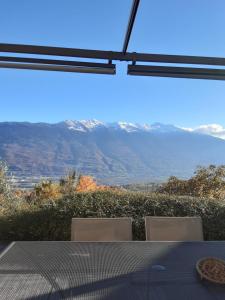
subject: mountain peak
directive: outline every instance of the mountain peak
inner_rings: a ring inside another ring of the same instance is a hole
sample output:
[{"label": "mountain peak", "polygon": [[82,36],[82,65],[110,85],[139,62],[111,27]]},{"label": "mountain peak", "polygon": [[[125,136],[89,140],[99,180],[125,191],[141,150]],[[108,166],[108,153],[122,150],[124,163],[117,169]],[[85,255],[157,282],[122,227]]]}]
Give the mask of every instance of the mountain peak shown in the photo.
[{"label": "mountain peak", "polygon": [[71,130],[84,132],[91,131],[96,128],[101,126],[105,126],[106,125],[102,122],[95,119],[91,119],[93,120],[79,120],[81,121],[73,120],[66,120],[64,123],[68,128],[69,129]]}]

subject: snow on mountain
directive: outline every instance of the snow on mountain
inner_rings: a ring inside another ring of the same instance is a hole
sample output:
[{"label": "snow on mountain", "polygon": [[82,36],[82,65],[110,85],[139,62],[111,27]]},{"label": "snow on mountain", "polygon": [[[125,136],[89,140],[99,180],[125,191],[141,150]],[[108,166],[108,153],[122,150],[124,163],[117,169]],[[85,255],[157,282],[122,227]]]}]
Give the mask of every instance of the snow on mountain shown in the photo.
[{"label": "snow on mountain", "polygon": [[101,128],[105,128],[117,130],[123,130],[129,133],[136,132],[144,131],[145,132],[155,131],[164,133],[166,132],[179,131],[183,129],[181,129],[172,125],[167,125],[159,123],[155,123],[151,125],[147,124],[142,124],[126,122],[123,121],[111,123],[105,123],[95,119],[91,120],[83,120],[79,121],[73,120],[68,120],[64,122],[64,124],[68,129],[76,131],[86,132],[95,130]]},{"label": "snow on mountain", "polygon": [[84,132],[91,131],[95,129],[100,127],[104,127],[105,125],[104,123],[94,119],[92,120],[83,120],[79,121],[73,120],[66,120],[64,123],[68,128],[69,129],[71,130]]},{"label": "snow on mountain", "polygon": [[225,128],[219,124],[215,124],[201,125],[195,128],[187,128],[175,126],[171,124],[154,123],[150,125],[148,124],[141,124],[121,121],[112,123],[105,123],[95,119],[91,120],[79,120],[81,121],[73,120],[66,120],[65,122],[59,123],[65,126],[70,130],[84,132],[90,132],[101,128],[106,129],[118,130],[122,130],[128,133],[139,132],[165,133],[182,132],[190,132],[198,134],[204,134],[223,139],[225,139]]},{"label": "snow on mountain", "polygon": [[95,128],[104,126],[106,125],[102,122],[95,119],[91,120],[81,120],[80,123],[88,129],[91,130]]},{"label": "snow on mountain", "polygon": [[112,123],[108,123],[108,128],[111,128],[123,130],[129,133],[133,132],[142,131],[148,131],[150,130],[150,126],[147,124],[142,125],[137,123],[132,123],[120,121],[121,122]]},{"label": "snow on mountain", "polygon": [[69,129],[71,130],[78,131],[86,132],[86,130],[84,126],[78,121],[67,120],[64,122],[65,124],[68,128]]}]

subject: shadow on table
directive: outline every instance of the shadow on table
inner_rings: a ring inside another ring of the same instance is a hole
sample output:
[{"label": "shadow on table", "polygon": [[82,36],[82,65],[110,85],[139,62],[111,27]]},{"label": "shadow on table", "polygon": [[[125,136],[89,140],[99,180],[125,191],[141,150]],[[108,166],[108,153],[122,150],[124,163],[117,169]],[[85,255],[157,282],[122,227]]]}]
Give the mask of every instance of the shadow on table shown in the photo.
[{"label": "shadow on table", "polygon": [[[225,259],[225,254],[221,252],[222,247],[218,248],[214,242],[208,243],[208,247],[203,243],[178,243],[173,244],[171,243],[167,250],[163,252],[159,255],[150,260],[136,270],[123,275],[113,276],[109,278],[98,280],[78,286],[53,291],[51,295],[47,294],[26,298],[31,300],[62,299],[100,299],[104,300],[121,299],[131,299],[172,300],[180,299],[185,300],[193,299],[216,300],[225,299],[225,287],[209,283],[205,281],[201,281],[196,272],[195,268],[195,264],[201,257],[213,255]],[[153,243],[148,250],[152,252],[152,247],[157,247],[157,243]],[[198,245],[198,253],[196,250],[196,245]]]}]

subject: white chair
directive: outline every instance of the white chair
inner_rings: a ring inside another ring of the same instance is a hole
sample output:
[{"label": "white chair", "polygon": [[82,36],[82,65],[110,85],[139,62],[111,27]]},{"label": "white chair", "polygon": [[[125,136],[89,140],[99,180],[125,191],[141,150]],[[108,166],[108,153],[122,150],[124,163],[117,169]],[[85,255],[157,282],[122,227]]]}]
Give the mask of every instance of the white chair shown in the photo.
[{"label": "white chair", "polygon": [[146,240],[151,241],[203,241],[203,236],[202,221],[200,217],[159,217],[145,216],[145,222]]},{"label": "white chair", "polygon": [[121,218],[72,218],[71,235],[71,240],[74,241],[132,241],[132,218],[123,217]]}]

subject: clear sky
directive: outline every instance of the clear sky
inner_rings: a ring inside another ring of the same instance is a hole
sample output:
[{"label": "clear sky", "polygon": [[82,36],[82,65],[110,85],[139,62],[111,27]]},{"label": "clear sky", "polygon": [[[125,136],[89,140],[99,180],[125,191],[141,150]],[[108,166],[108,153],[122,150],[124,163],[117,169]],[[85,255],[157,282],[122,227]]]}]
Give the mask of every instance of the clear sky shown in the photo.
[{"label": "clear sky", "polygon": [[[186,127],[193,127],[203,124],[218,123],[225,127],[225,81],[218,81],[126,76],[126,63],[118,62],[116,76],[36,71],[14,70],[0,69],[0,121],[33,121],[56,122],[67,119],[90,119],[94,118],[104,121],[125,121],[145,123],[151,123],[155,122],[170,123]],[[7,43],[31,44],[118,51],[122,49],[124,37],[131,6],[133,0],[0,0],[0,42]],[[225,57],[225,0],[141,0],[140,6],[128,51],[173,54],[180,54]]]}]

